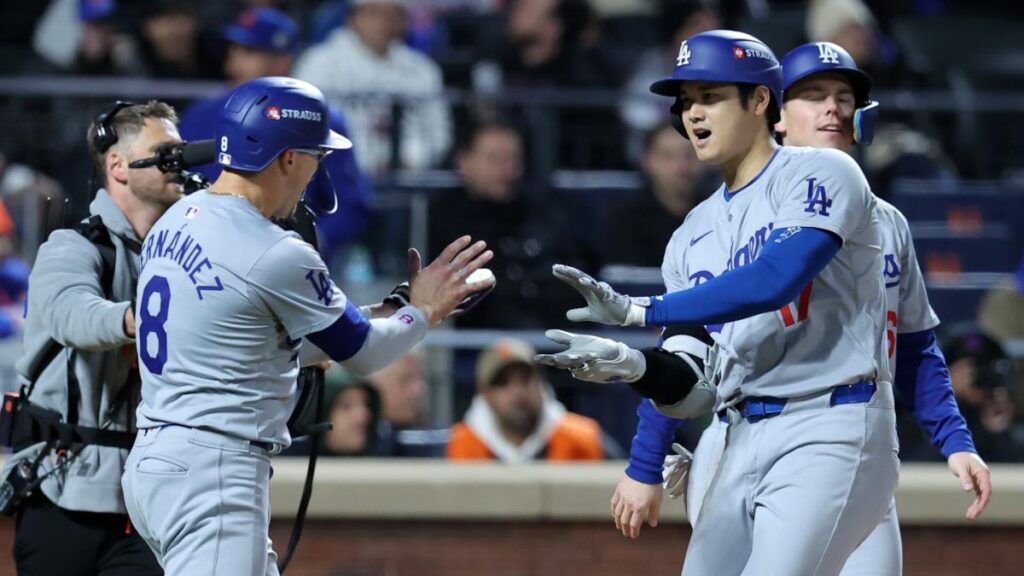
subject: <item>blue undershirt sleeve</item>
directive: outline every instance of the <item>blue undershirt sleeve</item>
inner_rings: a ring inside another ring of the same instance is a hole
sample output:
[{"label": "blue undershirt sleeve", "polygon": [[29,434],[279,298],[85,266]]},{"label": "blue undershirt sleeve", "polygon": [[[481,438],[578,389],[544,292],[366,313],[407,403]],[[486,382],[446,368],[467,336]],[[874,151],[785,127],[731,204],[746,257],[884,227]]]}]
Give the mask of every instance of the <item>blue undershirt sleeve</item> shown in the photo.
[{"label": "blue undershirt sleeve", "polygon": [[629,464],[626,470],[626,475],[639,482],[647,484],[660,484],[663,480],[662,471],[667,452],[673,440],[676,430],[683,421],[669,417],[657,412],[648,399],[642,399],[637,408],[638,422],[636,434],[631,443]]},{"label": "blue undershirt sleeve", "polygon": [[305,337],[322,350],[333,360],[339,362],[349,359],[357,353],[366,341],[370,328],[369,322],[352,303],[348,302],[344,312],[335,322],[323,330],[308,335]]},{"label": "blue undershirt sleeve", "polygon": [[953,453],[966,451],[976,453],[971,434],[956,402],[946,362],[937,342],[933,329],[919,332],[899,334],[897,340],[898,355],[895,370],[895,385],[904,401],[932,442],[947,459]]},{"label": "blue undershirt sleeve", "polygon": [[655,297],[646,312],[646,325],[665,326],[679,324],[716,324],[730,322],[777,309],[796,299],[803,288],[818,275],[838,252],[842,244],[838,236],[822,229],[793,227],[783,230],[775,229],[768,238],[760,255],[754,262],[730,271],[690,289]]}]

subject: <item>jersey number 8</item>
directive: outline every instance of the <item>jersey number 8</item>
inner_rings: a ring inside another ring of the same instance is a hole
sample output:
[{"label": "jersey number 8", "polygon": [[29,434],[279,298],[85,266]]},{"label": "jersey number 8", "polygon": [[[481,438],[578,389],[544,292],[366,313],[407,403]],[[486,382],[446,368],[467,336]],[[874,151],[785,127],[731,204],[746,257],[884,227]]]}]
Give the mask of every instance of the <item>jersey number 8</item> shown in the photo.
[{"label": "jersey number 8", "polygon": [[[157,275],[151,278],[145,286],[139,311],[140,324],[138,332],[137,343],[141,360],[150,373],[160,375],[167,360],[167,333],[165,329],[165,324],[168,318],[170,299],[170,290],[168,281],[165,277]],[[159,296],[155,313],[150,310],[154,294]],[[155,345],[155,353],[150,352]]]}]

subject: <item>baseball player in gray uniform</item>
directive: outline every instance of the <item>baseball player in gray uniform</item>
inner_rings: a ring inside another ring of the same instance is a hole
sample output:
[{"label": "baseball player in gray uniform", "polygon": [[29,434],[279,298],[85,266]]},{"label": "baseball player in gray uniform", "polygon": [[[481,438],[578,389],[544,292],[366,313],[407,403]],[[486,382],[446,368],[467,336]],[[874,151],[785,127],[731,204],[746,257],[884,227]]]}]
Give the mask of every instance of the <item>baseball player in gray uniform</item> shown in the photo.
[{"label": "baseball player in gray uniform", "polygon": [[143,391],[138,413],[139,432],[122,480],[129,515],[169,575],[267,575],[279,573],[268,535],[270,456],[291,443],[286,426],[294,402],[298,367],[330,358],[359,373],[371,373],[405,354],[466,297],[491,285],[494,279],[468,284],[465,279],[493,257],[484,244],[464,237],[450,244],[434,262],[421,270],[418,253],[410,251],[410,283],[405,304],[356,308],[333,283],[317,252],[296,234],[279,228],[270,218],[290,216],[323,155],[352,146],[347,139],[329,129],[325,97],[312,85],[289,78],[269,77],[240,85],[227,101],[217,130],[218,160],[225,170],[209,189],[198,192],[173,205],[147,235],[142,250],[137,306],[139,353]]},{"label": "baseball player in gray uniform", "polygon": [[[938,449],[946,456],[950,469],[965,490],[976,494],[965,516],[975,520],[985,509],[992,493],[988,468],[977,454],[968,428],[957,407],[945,362],[937,347],[934,329],[939,322],[928,301],[907,221],[897,208],[878,198],[876,208],[882,235],[883,274],[887,291],[886,336],[888,361],[893,368],[895,389]],[[834,43],[803,44],[782,58],[784,102],[777,132],[785,145],[851,150],[854,144],[867,145],[871,140],[877,103],[870,100],[871,81],[844,49]],[[687,453],[668,460],[666,476],[676,480],[667,487],[672,497],[684,496],[690,522],[697,521],[703,496],[715,469],[714,457],[723,441],[723,426],[715,420],[701,437],[687,478]],[[897,576],[902,573],[902,549],[894,499],[883,521],[846,561],[842,576]],[[652,456],[644,451],[657,447],[665,454],[669,437],[661,441],[652,431],[660,430],[668,417],[648,406],[638,410],[642,421],[637,433],[646,437],[636,444],[641,454],[631,455],[631,467],[642,467]],[[645,518],[661,501],[661,486],[642,482],[627,475],[617,490],[619,497],[628,499]],[[897,349],[903,352],[903,362],[896,364]]]},{"label": "baseball player in gray uniform", "polygon": [[[588,307],[569,311],[569,319],[623,325],[667,325],[662,347],[638,351],[609,340],[552,331],[551,337],[570,346],[564,353],[541,356],[540,361],[568,369],[581,379],[622,379],[665,407],[698,410],[691,402],[706,403],[709,385],[696,359],[708,360],[712,386],[717,383],[716,417],[724,427],[720,453],[710,456],[716,464],[686,556],[683,575],[756,574],[787,575],[838,574],[851,553],[883,519],[894,494],[898,473],[891,378],[884,357],[884,290],[875,202],[863,175],[852,159],[839,151],[776,147],[771,135],[781,101],[781,69],[773,53],[757,39],[734,31],[712,31],[693,36],[681,45],[673,77],[652,84],[652,92],[676,98],[673,110],[701,160],[720,166],[725,186],[693,211],[672,238],[663,269],[668,293],[654,298],[629,298],[579,271],[558,265],[553,272],[583,294]],[[698,339],[675,332],[675,326],[702,324],[713,337],[715,354],[709,355]]]},{"label": "baseball player in gray uniform", "polygon": [[[956,403],[944,358],[939,350],[934,330],[940,321],[930,306],[915,252],[908,222],[899,210],[884,200],[876,199],[876,210],[882,235],[883,274],[887,293],[886,330],[886,352],[900,397],[947,460],[950,470],[959,480],[963,489],[976,495],[966,514],[968,519],[975,519],[983,512],[991,496],[989,469],[977,454],[969,429]],[[781,122],[777,127],[785,145],[829,147],[847,151],[855,144],[870,144],[873,131],[873,117],[878,105],[870,99],[871,79],[842,47],[832,43],[819,42],[802,45],[783,57],[784,102]],[[845,576],[899,576],[902,572],[902,551],[895,499],[882,522],[850,557],[841,573]],[[897,350],[903,354],[897,364]]]}]

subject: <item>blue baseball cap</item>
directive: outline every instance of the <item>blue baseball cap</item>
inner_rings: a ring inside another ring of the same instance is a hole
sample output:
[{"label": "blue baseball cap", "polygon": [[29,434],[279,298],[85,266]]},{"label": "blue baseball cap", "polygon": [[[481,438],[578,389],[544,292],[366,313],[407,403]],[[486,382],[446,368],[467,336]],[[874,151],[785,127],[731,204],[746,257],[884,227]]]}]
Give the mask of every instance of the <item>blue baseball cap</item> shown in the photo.
[{"label": "blue baseball cap", "polygon": [[93,22],[111,18],[116,11],[116,5],[115,0],[79,0],[79,16],[81,21],[86,22]]},{"label": "blue baseball cap", "polygon": [[308,82],[286,77],[263,77],[244,83],[232,92],[222,112],[214,140],[219,150],[217,162],[224,167],[242,171],[255,172],[263,170],[279,155],[289,149],[299,148],[331,150],[347,149],[352,147],[351,141],[330,129],[328,104],[321,91]]},{"label": "blue baseball cap", "polygon": [[255,7],[242,12],[235,24],[226,26],[223,32],[223,37],[231,42],[252,48],[269,52],[284,54],[294,52],[298,44],[298,28],[295,22],[285,13],[272,8],[260,7]]},{"label": "blue baseball cap", "polygon": [[825,72],[836,72],[846,77],[852,85],[858,107],[864,106],[869,102],[872,83],[870,76],[859,68],[851,55],[839,45],[828,42],[815,42],[799,46],[785,55],[782,61],[783,75],[783,88],[784,92],[801,80],[815,74]]},{"label": "blue baseball cap", "polygon": [[713,30],[692,35],[681,44],[672,76],[655,82],[649,88],[653,94],[678,98],[681,84],[686,81],[699,81],[752,84],[767,86],[777,105],[782,106],[782,68],[773,52],[762,41],[748,34],[729,30]]}]

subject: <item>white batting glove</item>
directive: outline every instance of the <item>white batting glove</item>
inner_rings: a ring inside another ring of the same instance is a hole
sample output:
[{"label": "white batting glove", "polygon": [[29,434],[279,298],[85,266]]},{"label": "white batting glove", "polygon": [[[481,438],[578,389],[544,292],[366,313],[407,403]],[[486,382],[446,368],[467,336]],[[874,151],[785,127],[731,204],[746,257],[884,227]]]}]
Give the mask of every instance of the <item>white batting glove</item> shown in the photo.
[{"label": "white batting glove", "polygon": [[579,380],[595,383],[607,383],[615,381],[633,382],[642,377],[646,369],[646,362],[642,353],[614,340],[589,335],[575,334],[560,330],[547,330],[544,335],[557,343],[568,346],[566,350],[553,354],[540,354],[535,356],[536,363],[569,370],[573,377]]},{"label": "white batting glove", "polygon": [[646,309],[650,307],[650,297],[632,297],[618,293],[607,283],[599,282],[589,275],[571,266],[556,264],[552,268],[553,276],[567,283],[581,294],[587,302],[587,307],[569,310],[565,315],[570,321],[579,322],[587,321],[618,326],[645,326]]},{"label": "white batting glove", "polygon": [[693,458],[692,453],[678,443],[672,443],[672,450],[677,454],[667,456],[663,468],[664,487],[670,498],[676,499],[686,494],[688,482],[687,481]]}]

